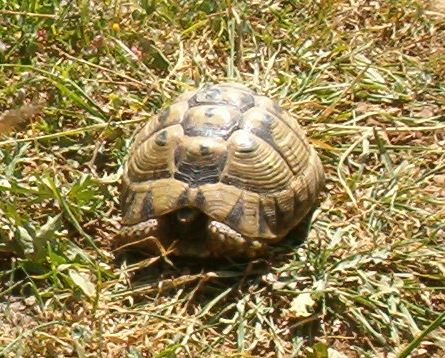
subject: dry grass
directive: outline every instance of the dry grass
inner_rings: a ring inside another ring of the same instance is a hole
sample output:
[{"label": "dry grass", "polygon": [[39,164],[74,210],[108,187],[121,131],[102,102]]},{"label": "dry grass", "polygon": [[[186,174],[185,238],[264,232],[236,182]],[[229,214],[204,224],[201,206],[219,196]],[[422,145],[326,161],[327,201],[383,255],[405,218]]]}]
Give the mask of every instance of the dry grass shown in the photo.
[{"label": "dry grass", "polygon": [[[0,0],[0,109],[18,111],[29,103],[46,103],[43,113],[0,139],[0,257],[0,356],[11,357],[145,357],[208,356],[281,357],[443,357],[445,350],[445,116],[445,21],[439,2],[393,1],[251,1],[247,2],[181,1],[36,1]],[[119,221],[117,184],[131,133],[140,121],[147,120],[180,93],[203,83],[227,79],[236,79],[277,100],[305,126],[325,165],[328,181],[321,205],[315,212],[307,242],[297,247],[288,242],[274,248],[272,258],[249,263],[229,262],[201,263],[157,257],[131,262],[115,259],[109,247]]]}]

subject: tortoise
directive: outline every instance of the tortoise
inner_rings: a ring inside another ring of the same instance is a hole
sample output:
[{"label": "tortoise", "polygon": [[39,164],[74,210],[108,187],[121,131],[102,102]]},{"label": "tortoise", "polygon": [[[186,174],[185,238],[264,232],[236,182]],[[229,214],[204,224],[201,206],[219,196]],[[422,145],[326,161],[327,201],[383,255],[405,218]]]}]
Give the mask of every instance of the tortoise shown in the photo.
[{"label": "tortoise", "polygon": [[177,256],[200,257],[257,257],[265,254],[270,244],[278,242],[297,226],[313,207],[324,184],[324,173],[320,159],[299,125],[290,115],[269,98],[258,94],[243,85],[235,83],[224,83],[213,85],[206,85],[197,90],[180,95],[171,105],[141,127],[136,133],[124,166],[121,191],[122,223],[118,242],[126,246],[137,245],[151,252],[165,249]]}]

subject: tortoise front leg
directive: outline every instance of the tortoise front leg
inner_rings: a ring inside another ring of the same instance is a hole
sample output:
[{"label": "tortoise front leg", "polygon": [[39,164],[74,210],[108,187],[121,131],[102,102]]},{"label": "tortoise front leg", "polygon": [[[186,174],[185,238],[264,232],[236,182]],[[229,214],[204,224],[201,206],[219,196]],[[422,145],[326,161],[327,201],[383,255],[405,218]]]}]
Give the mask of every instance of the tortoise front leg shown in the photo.
[{"label": "tortoise front leg", "polygon": [[211,252],[216,253],[214,256],[223,256],[226,254],[241,257],[253,258],[263,254],[267,246],[264,242],[254,239],[250,239],[245,237],[225,224],[217,221],[210,221],[207,228],[208,242],[209,248]]},{"label": "tortoise front leg", "polygon": [[160,239],[163,235],[159,219],[147,219],[149,220],[136,224],[127,226],[123,226],[118,234],[115,247],[118,251],[127,249],[134,250],[138,250],[138,249],[152,253],[162,251],[161,247],[167,248],[165,247],[165,243],[161,243]]}]

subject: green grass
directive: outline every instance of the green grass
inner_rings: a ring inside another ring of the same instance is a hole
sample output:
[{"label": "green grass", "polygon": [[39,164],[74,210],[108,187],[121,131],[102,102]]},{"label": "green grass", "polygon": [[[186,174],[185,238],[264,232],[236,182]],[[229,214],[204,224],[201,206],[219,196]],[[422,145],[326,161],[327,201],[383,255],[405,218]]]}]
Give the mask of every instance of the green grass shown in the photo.
[{"label": "green grass", "polygon": [[[72,356],[83,357],[281,356],[328,357],[443,357],[445,350],[445,80],[445,15],[417,1],[248,1],[112,1],[0,0],[0,112],[0,128],[16,121],[17,128],[0,136],[0,357]],[[134,130],[183,92],[206,82],[216,82],[228,79],[240,81],[275,99],[303,125],[321,157],[327,174],[327,186],[313,220],[307,241],[299,247],[284,243],[274,249],[272,258],[243,263],[225,261],[209,264],[155,257],[129,263],[116,260],[110,246],[119,225],[118,185],[120,169]]]}]

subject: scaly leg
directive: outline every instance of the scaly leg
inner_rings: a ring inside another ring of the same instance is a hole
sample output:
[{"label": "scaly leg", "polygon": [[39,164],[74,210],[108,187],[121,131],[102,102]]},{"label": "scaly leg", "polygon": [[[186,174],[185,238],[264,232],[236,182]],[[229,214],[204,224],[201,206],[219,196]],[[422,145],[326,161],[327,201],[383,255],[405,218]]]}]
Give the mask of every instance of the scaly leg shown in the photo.
[{"label": "scaly leg", "polygon": [[160,222],[156,219],[149,219],[149,220],[130,226],[123,226],[118,234],[117,243],[117,250],[126,249],[139,249],[143,251],[154,252],[159,252],[161,248],[160,237],[161,231]]},{"label": "scaly leg", "polygon": [[224,254],[233,255],[240,257],[246,257],[253,258],[258,256],[265,252],[267,246],[264,242],[254,239],[249,239],[245,237],[225,224],[217,221],[210,221],[207,229],[209,244],[214,255],[212,256],[224,256]]}]

